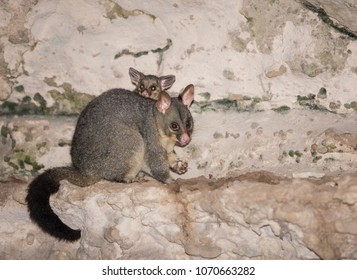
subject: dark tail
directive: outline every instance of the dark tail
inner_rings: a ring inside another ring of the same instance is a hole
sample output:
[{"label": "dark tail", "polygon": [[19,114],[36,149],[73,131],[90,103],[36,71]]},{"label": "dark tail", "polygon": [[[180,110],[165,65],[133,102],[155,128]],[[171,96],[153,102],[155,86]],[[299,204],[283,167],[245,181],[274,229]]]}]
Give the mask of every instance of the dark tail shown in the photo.
[{"label": "dark tail", "polygon": [[42,174],[37,177],[30,183],[26,199],[28,206],[28,210],[30,214],[30,218],[45,232],[61,240],[71,241],[72,242],[78,240],[81,236],[81,231],[72,229],[63,223],[53,211],[50,206],[49,200],[51,195],[59,191],[60,181],[64,179],[68,179],[79,173],[74,169],[69,167],[60,167],[47,170]]}]

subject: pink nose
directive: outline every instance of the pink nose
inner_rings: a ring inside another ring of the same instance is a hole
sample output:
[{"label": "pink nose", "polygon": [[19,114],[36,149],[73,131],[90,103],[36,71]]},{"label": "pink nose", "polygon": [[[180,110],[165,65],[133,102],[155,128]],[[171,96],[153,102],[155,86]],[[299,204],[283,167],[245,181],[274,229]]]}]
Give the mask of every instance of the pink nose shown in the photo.
[{"label": "pink nose", "polygon": [[189,135],[186,133],[185,132],[182,136],[181,134],[180,141],[182,145],[187,145],[190,141],[191,140]]},{"label": "pink nose", "polygon": [[143,90],[145,91],[141,92],[141,95],[145,97],[149,97],[149,95],[147,91],[148,90]]}]

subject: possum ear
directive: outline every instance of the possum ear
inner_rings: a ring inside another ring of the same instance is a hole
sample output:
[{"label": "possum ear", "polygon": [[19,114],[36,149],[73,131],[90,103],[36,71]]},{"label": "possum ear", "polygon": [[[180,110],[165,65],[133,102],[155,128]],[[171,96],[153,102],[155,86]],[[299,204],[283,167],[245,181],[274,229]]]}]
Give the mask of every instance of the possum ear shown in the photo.
[{"label": "possum ear", "polygon": [[176,79],[174,75],[166,75],[168,76],[163,76],[159,78],[160,83],[161,87],[161,88],[163,91],[168,89],[172,86],[175,81],[175,79]]},{"label": "possum ear", "polygon": [[181,102],[185,105],[189,107],[190,107],[193,101],[194,97],[194,86],[191,84],[187,86],[186,87],[183,91],[178,97]]},{"label": "possum ear", "polygon": [[159,94],[159,95],[158,99],[156,103],[156,107],[160,113],[165,114],[166,110],[171,106],[171,98],[167,92],[163,91]]},{"label": "possum ear", "polygon": [[144,75],[144,74],[138,71],[133,68],[130,67],[129,70],[129,75],[133,84],[136,85],[137,85]]}]

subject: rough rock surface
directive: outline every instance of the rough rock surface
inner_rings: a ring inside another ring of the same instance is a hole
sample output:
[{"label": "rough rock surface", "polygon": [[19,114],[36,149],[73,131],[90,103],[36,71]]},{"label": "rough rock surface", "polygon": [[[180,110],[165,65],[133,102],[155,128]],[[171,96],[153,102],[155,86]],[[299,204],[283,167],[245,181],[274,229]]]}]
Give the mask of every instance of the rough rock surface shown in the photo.
[{"label": "rough rock surface", "polygon": [[357,176],[349,176],[313,180],[285,179],[268,172],[252,172],[233,177],[215,180],[211,180],[201,177],[188,180],[178,180],[172,185],[167,186],[152,180],[139,184],[121,184],[102,181],[88,188],[79,188],[63,181],[61,189],[51,200],[55,212],[71,227],[82,229],[82,240],[72,244],[58,241],[42,232],[29,220],[24,200],[26,192],[26,184],[17,180],[2,186],[0,220],[2,229],[0,241],[2,249],[0,255],[2,259],[135,259],[331,259],[357,258]]},{"label": "rough rock surface", "polygon": [[[3,4],[0,10],[0,88],[0,100],[17,103],[15,107],[5,103],[7,112],[28,112],[28,103],[38,107],[29,111],[43,114],[78,113],[88,98],[114,87],[132,88],[128,74],[129,67],[135,67],[146,73],[160,74],[174,74],[177,78],[172,90],[177,93],[189,83],[195,84],[198,93],[196,97],[198,101],[227,99],[245,101],[251,105],[248,109],[262,110],[286,106],[293,108],[301,106],[297,96],[305,97],[318,94],[321,88],[325,89],[325,95],[312,101],[316,107],[340,113],[354,112],[357,98],[354,90],[357,70],[357,42],[352,35],[356,36],[356,6],[354,1],[303,1],[299,0],[261,1],[228,0],[223,5],[210,0],[189,2],[180,0],[158,1],[154,5],[149,1],[136,2],[124,0],[88,0],[68,1],[47,0],[31,1],[18,0]],[[332,26],[337,19],[338,25],[350,30],[351,36]],[[320,6],[325,13],[323,17],[319,12]]]},{"label": "rough rock surface", "polygon": [[[330,16],[330,20],[335,22],[334,24],[338,27],[345,28],[350,31],[357,36],[357,20],[355,16],[357,12],[357,5],[356,1],[352,0],[337,0],[333,1],[325,0],[310,0],[308,1],[304,0],[300,1],[306,4],[312,4],[316,7],[317,12],[320,11],[320,15],[325,15],[326,18]],[[318,9],[324,9],[323,10]]]},{"label": "rough rock surface", "polygon": [[[357,258],[356,231],[357,111],[357,25],[355,1],[301,0],[260,1],[256,0],[228,0],[223,4],[209,0],[196,1],[176,0],[140,1],[118,0],[13,0],[0,3],[0,258],[80,259],[115,258],[222,258],[281,258],[285,259],[344,258]],[[174,186],[164,186],[150,179],[147,183],[126,185],[102,182],[85,189],[79,189],[64,182],[60,192],[52,198],[53,206],[67,223],[83,229],[83,239],[75,244],[59,242],[44,234],[29,220],[24,200],[27,183],[43,169],[70,164],[69,152],[76,116],[93,97],[110,88],[117,87],[132,88],[128,73],[129,66],[146,73],[160,75],[173,74],[177,77],[170,94],[175,95],[189,83],[195,84],[195,102],[192,107],[195,124],[194,138],[187,148],[176,150],[180,157],[189,162],[189,169]]]}]

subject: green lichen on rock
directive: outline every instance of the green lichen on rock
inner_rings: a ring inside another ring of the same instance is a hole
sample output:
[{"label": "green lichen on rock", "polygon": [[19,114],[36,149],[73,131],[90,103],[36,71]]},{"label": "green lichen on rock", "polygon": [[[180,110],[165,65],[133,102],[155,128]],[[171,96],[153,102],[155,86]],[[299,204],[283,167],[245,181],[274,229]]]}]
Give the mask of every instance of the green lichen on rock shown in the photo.
[{"label": "green lichen on rock", "polygon": [[156,48],[156,49],[140,51],[138,52],[133,52],[128,49],[124,49],[116,54],[113,59],[117,59],[125,55],[129,55],[134,57],[136,58],[144,55],[148,55],[150,53],[148,52],[157,53],[160,55],[161,55],[169,49],[172,45],[172,40],[169,38],[167,38],[167,41],[165,46],[161,48],[161,47]]},{"label": "green lichen on rock", "polygon": [[[46,106],[46,102],[42,96],[38,93],[36,93],[33,99],[32,97],[27,95],[22,98],[19,102],[5,101],[1,104],[0,109],[0,115],[44,115],[48,113],[48,109]],[[38,101],[41,100],[40,104]]]},{"label": "green lichen on rock", "polygon": [[[70,83],[65,82],[60,85],[57,84],[55,75],[52,77],[45,77],[44,82],[48,85],[57,88],[48,91],[48,92],[54,101],[54,103],[48,110],[49,114],[64,115],[78,115],[84,108],[94,97],[94,96],[85,93],[79,92],[74,89]],[[44,105],[46,101],[40,96],[37,96],[37,100],[40,104]]]},{"label": "green lichen on rock", "polygon": [[321,87],[318,93],[317,98],[324,99],[327,97],[327,92],[326,88],[322,87]]},{"label": "green lichen on rock", "polygon": [[316,95],[314,94],[309,94],[306,96],[302,96],[298,95],[297,97],[297,101],[300,106],[313,110],[325,111],[332,112],[329,110],[324,106],[319,103],[316,99]]},{"label": "green lichen on rock", "polygon": [[16,170],[16,172],[24,174],[29,174],[33,175],[38,173],[38,171],[44,168],[44,165],[40,164],[35,160],[35,156],[29,153],[29,151],[25,151],[24,149],[14,149],[13,153],[12,153],[4,158],[4,161],[11,167]]},{"label": "green lichen on rock", "polygon": [[322,156],[318,156],[316,155],[314,156],[313,157],[312,162],[315,163],[322,159]]},{"label": "green lichen on rock", "polygon": [[245,96],[240,99],[226,98],[214,100],[209,100],[211,94],[207,92],[198,95],[204,96],[205,100],[203,101],[194,101],[191,108],[195,113],[201,113],[206,111],[223,112],[229,111],[244,112],[248,112],[257,111],[256,106],[259,103],[263,101],[261,97],[253,97]]},{"label": "green lichen on rock", "polygon": [[228,110],[232,108],[236,108],[237,106],[237,102],[235,100],[231,100],[226,98],[218,100],[212,102],[214,108],[219,111],[220,110],[224,110],[222,111]]},{"label": "green lichen on rock", "polygon": [[288,106],[284,105],[282,106],[281,106],[277,108],[273,108],[272,110],[278,113],[285,114],[283,113],[287,113],[292,109]]},{"label": "green lichen on rock", "polygon": [[125,55],[130,55],[136,58],[139,57],[146,55],[150,54],[149,53],[149,51],[145,51],[133,52],[128,49],[123,49],[123,50],[117,53],[114,57],[114,59],[117,59]]},{"label": "green lichen on rock", "polygon": [[11,132],[11,128],[7,125],[9,124],[3,124],[1,127],[0,132],[1,144],[5,146],[5,145],[9,145],[11,148],[12,150],[16,145],[16,140],[12,137]]},{"label": "green lichen on rock", "polygon": [[111,0],[101,0],[99,3],[105,7],[106,11],[106,17],[113,21],[113,20],[118,18],[122,18],[126,19],[132,16],[146,15],[149,17],[153,20],[155,20],[156,18],[157,17],[153,15],[146,12],[142,10],[137,9],[131,10],[127,10],[125,9],[117,3]]},{"label": "green lichen on rock", "polygon": [[[0,115],[66,115],[78,115],[84,108],[94,97],[94,96],[84,93],[76,91],[70,83],[57,84],[55,75],[52,77],[45,77],[44,81],[47,85],[56,88],[50,90],[47,92],[53,100],[53,105],[49,107],[45,98],[38,92],[32,97],[28,95],[23,96],[18,102],[8,101],[4,101],[0,106]],[[23,88],[17,90],[22,92]]]},{"label": "green lichen on rock", "polygon": [[210,111],[219,111],[217,112],[232,110],[232,109],[237,110],[237,102],[236,100],[224,99],[219,99],[219,100],[195,102],[193,104],[193,111],[199,112]]},{"label": "green lichen on rock", "polygon": [[202,92],[204,93],[199,93],[199,95],[203,97],[205,100],[206,101],[210,100],[211,96],[212,95],[208,92]]},{"label": "green lichen on rock", "polygon": [[64,83],[60,86],[65,92],[60,92],[59,90],[55,89],[48,91],[48,92],[53,99],[54,103],[50,108],[51,114],[68,115],[76,115],[80,113],[84,108],[95,96],[90,95],[80,92],[78,92],[72,88],[72,86],[68,83]]},{"label": "green lichen on rock", "polygon": [[[0,131],[1,135],[1,144],[3,151],[2,156],[3,164],[0,168],[0,176],[11,176],[15,174],[17,175],[32,176],[38,174],[40,170],[44,168],[44,165],[38,163],[37,159],[48,152],[48,142],[44,141],[39,143],[34,144],[33,141],[35,140],[33,134],[35,127],[27,127],[9,122],[4,122],[1,127]],[[18,144],[15,139],[20,139]]]},{"label": "green lichen on rock", "polygon": [[19,85],[14,87],[15,91],[20,92],[24,92],[24,86],[23,85]]},{"label": "green lichen on rock", "polygon": [[303,155],[304,154],[297,150],[293,151],[295,150],[289,150],[288,155],[292,158],[294,158],[296,163],[300,163],[301,158]]},{"label": "green lichen on rock", "polygon": [[2,137],[6,139],[10,133],[11,130],[6,126],[4,124],[1,128],[0,133]]},{"label": "green lichen on rock", "polygon": [[51,76],[53,77],[44,77],[44,80],[43,81],[49,86],[54,87],[58,87],[56,80],[56,76]]},{"label": "green lichen on rock", "polygon": [[223,134],[219,132],[215,132],[213,135],[214,140],[215,139],[219,139],[224,138],[224,135]]},{"label": "green lichen on rock", "polygon": [[16,141],[12,136],[12,131],[8,124],[4,125],[1,126],[0,134],[1,140],[1,144],[3,145],[7,145],[9,142],[12,149],[16,146]]},{"label": "green lichen on rock", "polygon": [[357,103],[356,101],[352,101],[352,102],[344,104],[344,107],[347,109],[352,109],[356,111],[357,111]]}]

